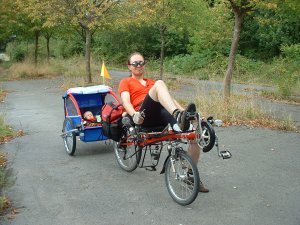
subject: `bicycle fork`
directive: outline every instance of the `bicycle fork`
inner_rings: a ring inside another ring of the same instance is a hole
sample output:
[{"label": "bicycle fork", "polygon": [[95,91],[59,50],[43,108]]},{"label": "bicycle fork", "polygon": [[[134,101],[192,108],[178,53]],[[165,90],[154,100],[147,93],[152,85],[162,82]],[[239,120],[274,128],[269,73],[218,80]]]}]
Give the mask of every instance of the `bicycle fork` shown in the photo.
[{"label": "bicycle fork", "polygon": [[165,167],[168,160],[170,159],[172,172],[174,172],[175,174],[176,170],[175,165],[175,161],[176,155],[178,151],[182,150],[182,148],[178,146],[180,144],[178,143],[171,142],[167,145],[168,155],[166,159],[165,159],[163,167],[161,172],[159,173],[162,174],[165,172]]},{"label": "bicycle fork", "polygon": [[[175,154],[175,149],[171,147],[172,148],[171,151],[170,158],[171,164],[172,172],[175,173],[175,165],[174,167],[175,161],[175,156],[174,158]],[[171,145],[168,145],[168,149],[169,147]]]}]

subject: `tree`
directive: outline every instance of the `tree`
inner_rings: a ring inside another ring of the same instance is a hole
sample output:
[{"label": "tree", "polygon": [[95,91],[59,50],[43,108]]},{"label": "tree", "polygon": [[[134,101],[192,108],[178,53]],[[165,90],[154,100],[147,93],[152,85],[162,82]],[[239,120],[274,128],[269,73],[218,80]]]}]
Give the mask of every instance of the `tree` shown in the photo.
[{"label": "tree", "polygon": [[[134,22],[140,24],[145,24],[156,27],[159,33],[160,37],[160,79],[163,79],[164,68],[165,48],[167,42],[166,35],[168,30],[177,29],[182,29],[186,26],[182,24],[194,15],[187,10],[194,7],[186,7],[195,4],[195,1],[181,0],[155,0],[135,1],[131,0],[130,3],[130,14]],[[187,32],[187,29],[184,30]]]},{"label": "tree", "polygon": [[246,14],[252,10],[255,5],[256,0],[228,0],[230,4],[232,11],[233,11],[235,20],[234,21],[234,25],[232,41],[229,55],[227,71],[226,72],[224,82],[224,96],[226,101],[228,101],[230,97],[230,91],[232,76],[234,65],[235,60],[235,56],[237,51],[239,41],[242,27],[243,20]]},{"label": "tree", "polygon": [[[28,35],[33,36],[35,41],[34,60],[34,64],[37,65],[38,60],[39,44],[39,40],[40,37],[43,32],[46,37],[47,41],[48,58],[49,56],[49,43],[51,35],[49,35],[51,30],[51,28],[46,27],[46,23],[48,19],[48,17],[46,13],[49,8],[49,5],[44,3],[44,2],[33,0],[17,0],[15,1],[16,7],[16,9],[20,15],[19,16],[18,23],[24,28],[22,33],[24,34],[22,35]],[[28,29],[25,28],[27,27]]]},{"label": "tree", "polygon": [[51,8],[51,14],[50,18],[54,21],[63,18],[68,21],[72,24],[78,24],[84,30],[85,36],[85,52],[86,70],[87,82],[90,83],[92,82],[91,71],[90,65],[91,45],[92,35],[95,30],[101,27],[103,28],[107,22],[108,18],[111,14],[110,13],[114,6],[120,2],[117,0],[101,0],[103,1],[95,0],[52,0],[51,4],[53,4]]},{"label": "tree", "polygon": [[300,2],[295,0],[269,0],[267,1],[262,1],[256,5],[255,10],[244,18],[243,29],[241,34],[239,47],[240,53],[248,57],[269,61],[274,57],[280,55],[280,47],[283,45],[288,45],[300,43]]},{"label": "tree", "polygon": [[280,54],[280,47],[283,45],[288,45],[295,44],[300,42],[300,26],[299,22],[300,18],[300,3],[293,0],[287,0],[283,1],[275,0],[270,0],[259,5],[259,13],[255,16],[255,20],[259,25],[256,35],[259,41],[258,45],[259,49],[262,49],[265,57],[263,58],[268,58],[276,56]]},{"label": "tree", "polygon": [[47,60],[49,64],[50,58],[50,42],[51,36],[52,38],[54,34],[54,30],[50,28],[46,29],[45,29],[43,33],[44,38],[45,36],[46,42],[47,56]]},{"label": "tree", "polygon": [[14,36],[14,31],[13,27],[15,26],[16,22],[13,0],[3,0],[1,1],[0,14],[0,31],[1,29],[0,36],[0,51],[5,51],[7,43],[12,40],[13,34]]},{"label": "tree", "polygon": [[229,27],[232,25],[230,9],[229,11],[228,7],[227,2],[216,2],[212,0],[198,0],[198,4],[193,6],[192,6],[194,11],[193,15],[194,17],[192,21],[188,25],[188,22],[186,26],[190,34],[190,40],[191,44],[189,47],[189,52],[193,54],[194,53],[209,52],[213,54],[217,53],[222,54],[228,54],[230,41],[232,33]]}]

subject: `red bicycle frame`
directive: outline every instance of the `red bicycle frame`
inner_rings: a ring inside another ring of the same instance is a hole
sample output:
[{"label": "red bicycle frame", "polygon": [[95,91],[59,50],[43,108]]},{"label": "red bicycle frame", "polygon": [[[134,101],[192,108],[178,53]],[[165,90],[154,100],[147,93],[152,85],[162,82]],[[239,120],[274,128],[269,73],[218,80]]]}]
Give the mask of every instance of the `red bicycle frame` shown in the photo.
[{"label": "red bicycle frame", "polygon": [[157,132],[147,133],[141,132],[136,135],[131,135],[126,137],[126,140],[121,140],[120,145],[122,146],[126,146],[135,145],[143,147],[160,142],[167,141],[172,141],[178,139],[180,139],[195,140],[197,135],[195,131],[188,132],[182,133],[175,133],[172,131],[168,131],[167,133],[161,132]]}]

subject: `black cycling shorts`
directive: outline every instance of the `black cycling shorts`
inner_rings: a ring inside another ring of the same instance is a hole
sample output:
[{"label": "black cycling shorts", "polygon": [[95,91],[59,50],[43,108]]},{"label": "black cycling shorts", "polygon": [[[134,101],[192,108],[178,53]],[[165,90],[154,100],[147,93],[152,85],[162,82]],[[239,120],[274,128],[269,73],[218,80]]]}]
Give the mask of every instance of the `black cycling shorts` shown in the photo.
[{"label": "black cycling shorts", "polygon": [[171,126],[177,122],[173,116],[158,102],[155,101],[147,94],[145,98],[140,107],[139,111],[144,111],[145,117],[144,121],[142,125],[144,127],[152,127],[165,126],[169,124],[170,122]]}]

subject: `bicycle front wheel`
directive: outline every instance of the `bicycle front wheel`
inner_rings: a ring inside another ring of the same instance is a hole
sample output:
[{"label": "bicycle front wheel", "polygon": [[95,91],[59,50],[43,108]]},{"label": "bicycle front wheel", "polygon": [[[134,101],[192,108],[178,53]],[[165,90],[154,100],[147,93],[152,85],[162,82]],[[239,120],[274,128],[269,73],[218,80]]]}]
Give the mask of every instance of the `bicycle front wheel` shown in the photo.
[{"label": "bicycle front wheel", "polygon": [[191,157],[184,152],[179,152],[176,157],[170,156],[166,164],[165,177],[167,189],[174,201],[181,205],[187,205],[192,203],[196,198],[198,194],[200,181],[198,170],[196,164],[192,161]]},{"label": "bicycle front wheel", "polygon": [[206,122],[207,121],[202,121],[201,124],[202,130],[202,134],[200,133],[200,129],[198,125],[196,131],[198,135],[197,137],[197,141],[203,152],[209,152],[214,146],[216,137],[215,132],[213,128],[210,123]]},{"label": "bicycle front wheel", "polygon": [[119,143],[114,141],[114,150],[117,161],[120,167],[124,170],[128,172],[131,172],[137,168],[140,161],[142,148],[134,145],[130,145],[126,147],[122,146],[119,146]]}]

